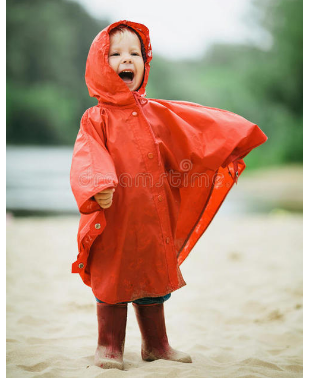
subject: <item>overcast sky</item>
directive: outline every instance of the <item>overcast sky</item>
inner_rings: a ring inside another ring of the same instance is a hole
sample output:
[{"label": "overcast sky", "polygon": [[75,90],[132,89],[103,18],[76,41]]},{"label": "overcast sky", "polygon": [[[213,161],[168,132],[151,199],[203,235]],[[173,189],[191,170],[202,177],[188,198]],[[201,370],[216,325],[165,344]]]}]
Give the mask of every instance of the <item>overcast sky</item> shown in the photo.
[{"label": "overcast sky", "polygon": [[239,43],[253,43],[267,48],[271,40],[262,31],[254,25],[249,16],[253,11],[252,0],[158,0],[154,1],[140,0],[75,0],[84,6],[90,14],[97,18],[105,18],[113,22],[125,19],[145,24],[149,29],[153,51],[170,59],[191,58],[195,59],[203,55],[207,47],[216,42]]}]

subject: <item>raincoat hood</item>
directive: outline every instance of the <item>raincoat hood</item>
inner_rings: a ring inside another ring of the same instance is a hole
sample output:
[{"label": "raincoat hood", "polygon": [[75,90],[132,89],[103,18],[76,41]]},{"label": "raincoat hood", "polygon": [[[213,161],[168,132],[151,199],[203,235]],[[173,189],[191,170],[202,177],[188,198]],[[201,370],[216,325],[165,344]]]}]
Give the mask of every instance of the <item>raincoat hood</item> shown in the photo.
[{"label": "raincoat hood", "polygon": [[144,47],[146,58],[143,82],[139,90],[135,91],[141,96],[144,97],[150,69],[150,62],[152,58],[152,50],[149,35],[149,31],[147,27],[141,24],[125,20],[121,20],[112,24],[100,32],[94,39],[90,48],[86,64],[86,69],[85,78],[89,93],[91,97],[96,97],[100,103],[114,105],[129,105],[135,103],[133,94],[124,82],[110,66],[108,60],[108,56],[110,44],[109,35],[111,30],[120,25],[126,25],[133,29],[139,35]]}]

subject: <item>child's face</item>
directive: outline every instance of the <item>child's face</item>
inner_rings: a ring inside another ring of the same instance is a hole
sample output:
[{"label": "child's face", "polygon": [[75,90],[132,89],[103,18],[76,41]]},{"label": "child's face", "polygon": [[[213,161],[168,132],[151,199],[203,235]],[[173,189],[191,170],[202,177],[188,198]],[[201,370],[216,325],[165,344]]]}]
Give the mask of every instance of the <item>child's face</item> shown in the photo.
[{"label": "child's face", "polygon": [[109,64],[112,68],[122,79],[130,90],[133,91],[137,90],[140,86],[144,75],[144,63],[142,55],[140,42],[138,36],[130,32],[126,31],[123,33],[118,32],[110,37]]}]

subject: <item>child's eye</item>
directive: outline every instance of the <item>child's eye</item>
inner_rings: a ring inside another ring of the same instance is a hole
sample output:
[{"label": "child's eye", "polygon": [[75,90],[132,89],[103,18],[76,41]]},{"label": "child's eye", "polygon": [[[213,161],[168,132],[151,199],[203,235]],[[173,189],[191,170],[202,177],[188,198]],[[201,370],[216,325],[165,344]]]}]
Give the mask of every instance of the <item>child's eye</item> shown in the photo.
[{"label": "child's eye", "polygon": [[119,56],[121,54],[117,53],[113,53],[109,56]]},{"label": "child's eye", "polygon": [[136,52],[135,52],[133,53],[132,54],[132,55],[137,56],[141,55],[140,54]]}]

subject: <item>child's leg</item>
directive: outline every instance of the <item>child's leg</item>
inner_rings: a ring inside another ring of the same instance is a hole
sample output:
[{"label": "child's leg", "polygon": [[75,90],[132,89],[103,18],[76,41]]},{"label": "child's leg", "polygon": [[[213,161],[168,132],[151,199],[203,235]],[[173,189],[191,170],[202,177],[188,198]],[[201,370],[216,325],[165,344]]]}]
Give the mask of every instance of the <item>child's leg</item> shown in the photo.
[{"label": "child's leg", "polygon": [[98,345],[95,354],[95,365],[104,368],[115,368],[123,370],[124,367],[123,362],[123,357],[125,338],[127,318],[127,302],[113,305],[102,302],[96,298],[97,302],[98,333]]},{"label": "child's leg", "polygon": [[163,302],[170,298],[169,293],[168,296],[153,298],[144,298],[133,301],[133,306],[135,311],[142,337],[142,342],[141,355],[143,360],[148,361],[153,361],[159,359],[163,359],[184,362],[192,362],[191,358],[188,354],[172,349],[169,344],[166,332]]}]

